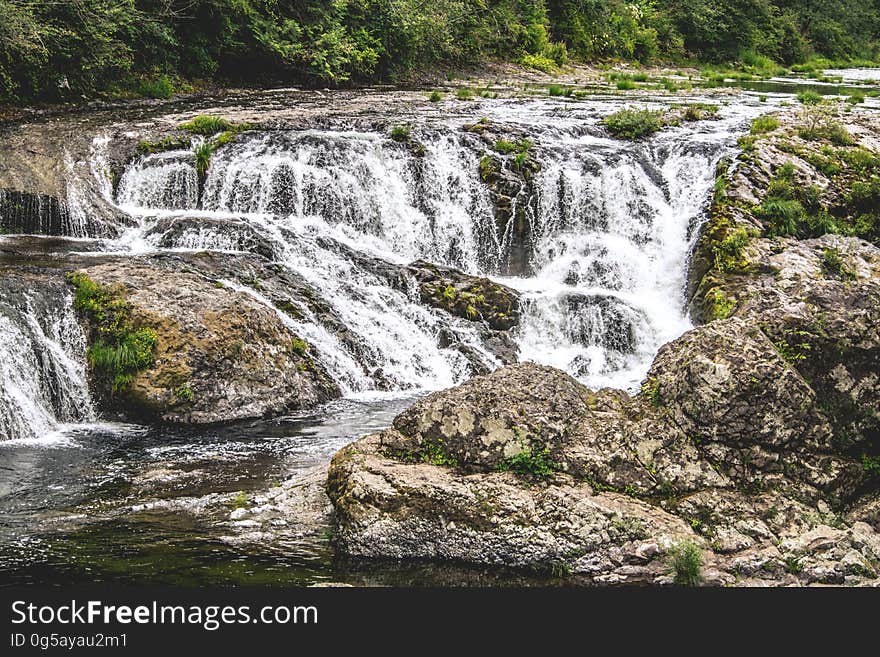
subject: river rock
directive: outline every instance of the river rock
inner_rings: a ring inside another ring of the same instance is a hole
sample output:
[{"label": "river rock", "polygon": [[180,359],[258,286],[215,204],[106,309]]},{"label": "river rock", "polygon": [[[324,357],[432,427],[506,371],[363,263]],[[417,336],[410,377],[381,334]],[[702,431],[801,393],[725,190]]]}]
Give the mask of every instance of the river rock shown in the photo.
[{"label": "river rock", "polygon": [[[293,343],[298,338],[281,320],[274,310],[249,295],[210,281],[195,273],[168,270],[145,262],[98,264],[81,270],[96,282],[118,290],[130,305],[133,325],[153,329],[159,337],[154,365],[137,374],[122,397],[110,401],[118,410],[164,421],[201,424],[274,415],[293,409],[310,407],[338,396],[340,391],[318,364]],[[189,394],[180,394],[184,386]]]}]

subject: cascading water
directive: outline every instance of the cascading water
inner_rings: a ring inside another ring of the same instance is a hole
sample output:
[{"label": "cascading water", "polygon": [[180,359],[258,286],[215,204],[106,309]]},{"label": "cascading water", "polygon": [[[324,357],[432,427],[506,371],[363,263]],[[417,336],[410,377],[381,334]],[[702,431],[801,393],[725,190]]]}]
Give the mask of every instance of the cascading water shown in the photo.
[{"label": "cascading water", "polygon": [[23,439],[40,438],[58,429],[60,423],[88,422],[95,418],[87,381],[85,362],[85,336],[75,316],[69,291],[57,286],[45,286],[32,280],[18,281],[8,278],[0,289],[0,439]]},{"label": "cascading water", "polygon": [[[424,308],[415,296],[393,286],[368,264],[375,258],[397,264],[422,259],[494,278],[523,292],[523,319],[515,334],[521,357],[563,368],[590,385],[636,388],[660,345],[687,330],[683,293],[688,254],[713,181],[714,165],[731,146],[733,126],[744,119],[740,114],[673,130],[642,144],[606,139],[595,126],[597,104],[562,117],[544,104],[497,104],[484,108],[495,124],[528,129],[541,168],[526,191],[512,200],[526,210],[530,275],[503,278],[499,274],[511,247],[512,225],[496,226],[489,190],[479,177],[479,159],[488,152],[486,144],[460,128],[464,120],[419,125],[413,133],[417,148],[373,132],[346,130],[275,131],[247,136],[215,153],[201,195],[192,151],[174,151],[143,158],[125,170],[116,198],[123,209],[141,218],[141,228],[121,238],[122,248],[254,250],[256,244],[308,281],[356,338],[343,344],[315,318],[299,323],[295,330],[315,344],[321,359],[345,391],[435,389],[461,382],[470,372],[460,353],[440,346],[438,312]],[[461,320],[455,332],[491,368],[500,364],[485,348],[477,327]]]}]

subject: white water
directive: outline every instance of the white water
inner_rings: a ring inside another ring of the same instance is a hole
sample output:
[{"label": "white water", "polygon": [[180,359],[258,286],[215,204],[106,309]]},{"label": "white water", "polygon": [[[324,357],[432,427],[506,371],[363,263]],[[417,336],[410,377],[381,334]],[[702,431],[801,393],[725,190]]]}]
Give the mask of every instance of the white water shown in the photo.
[{"label": "white water", "polygon": [[58,290],[29,291],[5,287],[0,295],[0,439],[32,439],[41,438],[61,429],[64,424],[94,421],[95,415],[88,388],[84,358],[86,344],[82,329],[76,320],[69,292]]},{"label": "white water", "polygon": [[452,320],[457,340],[479,354],[485,366],[498,367],[476,326],[419,305],[415,292],[396,289],[355,254],[401,264],[420,258],[494,278],[523,292],[523,319],[515,334],[521,360],[530,359],[565,369],[589,385],[637,388],[659,347],[691,327],[684,311],[684,288],[689,254],[713,181],[715,163],[733,148],[734,135],[752,112],[725,108],[720,121],[706,121],[667,131],[645,143],[625,143],[599,136],[596,113],[615,109],[610,103],[584,104],[562,116],[554,103],[494,103],[482,109],[493,122],[527,130],[542,168],[536,177],[533,195],[515,199],[526,208],[532,236],[530,275],[506,278],[497,274],[510,249],[510,228],[496,229],[488,190],[478,177],[478,164],[488,147],[459,128],[463,121],[418,126],[412,134],[427,147],[423,158],[378,133],[346,131],[275,132],[252,136],[215,154],[200,204],[192,153],[176,152],[149,157],[126,170],[117,198],[124,210],[141,217],[141,228],[123,238],[124,249],[147,250],[168,244],[168,234],[155,230],[157,220],[187,216],[187,227],[170,241],[174,248],[237,251],[256,236],[271,243],[276,258],[306,279],[356,337],[357,348],[343,342],[314,315],[290,326],[313,345],[324,365],[348,395],[373,390],[437,389],[457,384],[472,373],[460,352],[439,347],[438,334]]}]

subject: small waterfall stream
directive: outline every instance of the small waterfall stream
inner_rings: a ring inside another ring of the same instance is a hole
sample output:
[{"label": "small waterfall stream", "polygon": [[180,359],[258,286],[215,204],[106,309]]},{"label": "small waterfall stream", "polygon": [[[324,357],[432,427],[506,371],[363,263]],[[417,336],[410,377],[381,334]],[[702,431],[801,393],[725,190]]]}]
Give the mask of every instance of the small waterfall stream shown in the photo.
[{"label": "small waterfall stream", "polygon": [[75,316],[69,291],[60,287],[41,287],[28,280],[6,279],[0,287],[0,439],[30,439],[41,438],[57,430],[60,424],[87,422],[96,419],[88,388],[85,363],[85,336]]}]

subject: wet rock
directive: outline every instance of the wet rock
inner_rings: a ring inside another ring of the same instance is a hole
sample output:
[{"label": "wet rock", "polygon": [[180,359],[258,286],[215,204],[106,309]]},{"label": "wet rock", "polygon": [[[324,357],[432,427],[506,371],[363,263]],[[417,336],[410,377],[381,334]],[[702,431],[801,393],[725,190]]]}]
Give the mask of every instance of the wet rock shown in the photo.
[{"label": "wet rock", "polygon": [[100,264],[81,270],[94,281],[118,291],[131,307],[131,318],[135,326],[153,329],[158,337],[154,364],[136,374],[124,393],[107,401],[116,411],[162,421],[200,424],[274,415],[293,409],[310,407],[339,395],[338,389],[293,332],[282,323],[275,311],[246,294],[209,281],[195,273],[174,271],[134,260],[127,263]]},{"label": "wet rock", "polygon": [[454,315],[473,321],[484,321],[493,330],[507,331],[519,323],[519,294],[514,290],[483,277],[470,276],[456,269],[421,261],[417,261],[408,266],[408,270],[418,282],[422,302],[447,311]]}]

